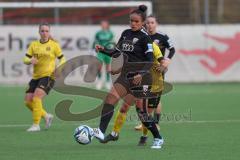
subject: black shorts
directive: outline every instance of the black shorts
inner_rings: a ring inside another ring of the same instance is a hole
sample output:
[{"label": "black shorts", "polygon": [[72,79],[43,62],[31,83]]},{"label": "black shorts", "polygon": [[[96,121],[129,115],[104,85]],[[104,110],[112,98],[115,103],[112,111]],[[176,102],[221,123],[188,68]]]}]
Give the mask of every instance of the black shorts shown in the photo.
[{"label": "black shorts", "polygon": [[42,78],[36,79],[32,79],[29,83],[29,87],[26,91],[26,93],[34,93],[34,92],[36,88],[40,88],[44,90],[47,95],[53,87],[54,85],[54,83],[55,81],[49,77],[44,77]]},{"label": "black shorts", "polygon": [[148,108],[157,108],[158,104],[160,103],[161,95],[160,93],[158,96],[158,97],[153,98],[149,98],[148,101]]},{"label": "black shorts", "polygon": [[128,94],[131,94],[137,98],[141,98],[142,100],[142,98],[147,99],[150,97],[156,97],[155,94],[153,96],[152,93],[151,94],[149,86],[148,82],[149,83],[151,83],[151,78],[150,81],[146,74],[143,78],[143,82],[145,78],[146,79],[147,79],[148,83],[147,83],[142,83],[146,85],[142,86],[136,86],[136,85],[132,83],[134,75],[128,76],[122,75],[121,74],[115,82],[116,83],[118,83],[122,85],[127,90]]}]

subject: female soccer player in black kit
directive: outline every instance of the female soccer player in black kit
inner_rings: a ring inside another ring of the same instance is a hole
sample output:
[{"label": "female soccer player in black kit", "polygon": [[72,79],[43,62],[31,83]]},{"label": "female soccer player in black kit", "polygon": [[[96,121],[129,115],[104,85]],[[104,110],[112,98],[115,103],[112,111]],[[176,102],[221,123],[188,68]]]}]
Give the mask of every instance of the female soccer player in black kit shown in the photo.
[{"label": "female soccer player in black kit", "polygon": [[[104,134],[111,119],[113,115],[114,110],[114,106],[120,99],[124,97],[128,94],[131,94],[133,99],[136,99],[136,104],[138,115],[145,126],[150,130],[154,137],[154,142],[152,148],[160,148],[163,143],[163,140],[155,124],[153,119],[145,116],[149,116],[143,108],[143,100],[134,96],[130,89],[135,86],[140,86],[142,82],[144,77],[146,77],[147,73],[150,69],[153,61],[153,54],[152,41],[146,32],[142,29],[146,18],[146,12],[147,7],[143,5],[139,5],[138,9],[134,10],[130,13],[130,23],[131,29],[124,30],[118,42],[118,48],[112,51],[105,49],[101,46],[96,46],[96,50],[113,57],[119,56],[123,52],[128,57],[123,60],[125,61],[121,70],[121,74],[118,78],[114,83],[112,88],[104,101],[99,128],[94,128],[94,136],[100,140],[100,142],[104,140]],[[141,71],[137,70],[134,72],[133,67],[127,68],[130,66],[132,66],[138,63],[143,63],[145,62],[149,62],[144,64]],[[129,68],[132,71],[129,74]],[[152,79],[148,77],[147,78]]]}]

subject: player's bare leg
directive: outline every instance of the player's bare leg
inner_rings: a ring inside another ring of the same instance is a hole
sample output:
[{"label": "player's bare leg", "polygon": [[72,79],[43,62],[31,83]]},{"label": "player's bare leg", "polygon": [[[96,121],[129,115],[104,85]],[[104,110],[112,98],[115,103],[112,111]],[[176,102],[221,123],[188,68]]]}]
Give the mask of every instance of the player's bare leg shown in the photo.
[{"label": "player's bare leg", "polygon": [[106,80],[105,87],[109,90],[110,90],[112,86],[111,83],[110,79],[111,65],[110,64],[106,64]]},{"label": "player's bare leg", "polygon": [[103,85],[102,76],[102,67],[103,63],[101,63],[103,62],[99,63],[98,71],[98,75],[96,87],[98,90],[102,89]]}]

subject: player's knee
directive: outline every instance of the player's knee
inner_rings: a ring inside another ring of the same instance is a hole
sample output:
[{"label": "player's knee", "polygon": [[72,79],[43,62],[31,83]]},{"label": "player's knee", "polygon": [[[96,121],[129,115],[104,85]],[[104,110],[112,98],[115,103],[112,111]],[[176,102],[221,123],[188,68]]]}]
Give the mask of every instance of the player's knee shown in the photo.
[{"label": "player's knee", "polygon": [[142,109],[143,107],[142,108],[143,104],[142,100],[137,100],[136,103],[136,108]]},{"label": "player's knee", "polygon": [[128,111],[129,105],[123,104],[124,105],[120,108],[120,112],[123,113],[127,113]]},{"label": "player's knee", "polygon": [[118,98],[112,94],[110,94],[112,93],[108,94],[105,100],[105,103],[114,105],[118,102]]},{"label": "player's knee", "polygon": [[111,72],[111,68],[110,67],[106,67],[106,72],[109,73]]},{"label": "player's knee", "polygon": [[34,93],[33,98],[35,97],[36,99],[36,97],[40,99],[41,99],[46,95],[45,91],[39,88],[37,89],[36,89]]}]

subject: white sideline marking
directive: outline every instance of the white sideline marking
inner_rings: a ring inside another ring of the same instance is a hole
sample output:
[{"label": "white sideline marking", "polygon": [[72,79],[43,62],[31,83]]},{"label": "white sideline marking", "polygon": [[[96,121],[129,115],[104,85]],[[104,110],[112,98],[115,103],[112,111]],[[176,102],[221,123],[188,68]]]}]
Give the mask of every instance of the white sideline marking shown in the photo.
[{"label": "white sideline marking", "polygon": [[[240,120],[211,120],[207,121],[172,121],[166,122],[168,121],[159,122],[162,124],[181,124],[198,123],[240,123]],[[6,128],[23,127],[27,127],[31,126],[30,122],[29,124],[0,124],[0,128]],[[57,123],[52,125],[55,126],[62,126],[66,125],[69,126],[73,126],[85,123],[88,125],[97,125],[95,124],[99,122],[92,123],[94,122],[92,122],[86,123],[88,122],[81,122],[77,123],[69,123],[63,124]],[[126,125],[131,125],[139,123],[139,122],[134,121],[136,122],[126,122],[125,126]],[[109,123],[112,124],[114,123]]]}]

